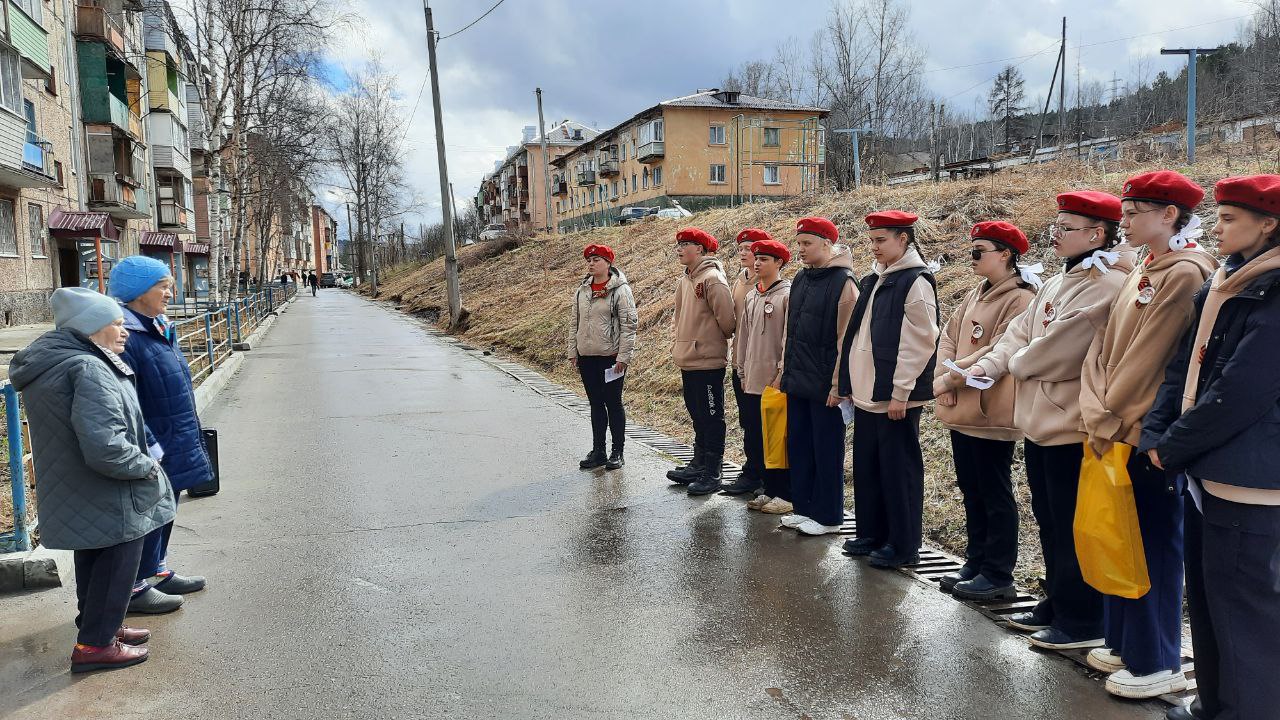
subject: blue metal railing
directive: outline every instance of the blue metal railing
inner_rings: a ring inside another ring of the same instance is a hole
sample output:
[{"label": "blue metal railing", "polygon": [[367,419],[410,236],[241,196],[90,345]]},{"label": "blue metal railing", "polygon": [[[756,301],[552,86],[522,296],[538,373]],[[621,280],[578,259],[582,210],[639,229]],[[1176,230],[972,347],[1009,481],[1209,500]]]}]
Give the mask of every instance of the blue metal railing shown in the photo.
[{"label": "blue metal railing", "polygon": [[0,552],[23,551],[30,550],[30,529],[28,525],[26,498],[26,483],[24,469],[24,455],[19,395],[13,386],[6,379],[3,383],[3,394],[5,407],[7,442],[13,509],[14,528],[12,532],[0,534]]}]

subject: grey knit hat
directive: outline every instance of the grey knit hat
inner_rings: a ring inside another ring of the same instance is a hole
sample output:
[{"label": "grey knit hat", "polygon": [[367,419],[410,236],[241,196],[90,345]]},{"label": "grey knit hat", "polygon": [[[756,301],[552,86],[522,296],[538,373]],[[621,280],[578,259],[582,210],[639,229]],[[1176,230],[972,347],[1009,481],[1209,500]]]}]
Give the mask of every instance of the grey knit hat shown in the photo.
[{"label": "grey knit hat", "polygon": [[56,328],[74,330],[86,335],[92,335],[123,316],[122,309],[116,300],[90,289],[77,287],[55,289],[49,301],[53,313]]}]

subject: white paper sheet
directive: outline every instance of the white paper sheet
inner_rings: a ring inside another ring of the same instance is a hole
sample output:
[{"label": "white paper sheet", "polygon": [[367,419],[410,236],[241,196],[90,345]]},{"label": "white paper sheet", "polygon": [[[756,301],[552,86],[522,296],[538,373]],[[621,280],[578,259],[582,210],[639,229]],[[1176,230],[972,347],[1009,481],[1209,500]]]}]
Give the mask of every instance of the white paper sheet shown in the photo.
[{"label": "white paper sheet", "polygon": [[1203,489],[1199,480],[1189,475],[1186,476],[1188,490],[1198,511],[1203,515]]},{"label": "white paper sheet", "polygon": [[943,360],[943,365],[948,369],[965,377],[965,382],[967,386],[976,388],[980,390],[990,389],[996,382],[993,378],[969,376],[966,371],[962,369],[951,360]]},{"label": "white paper sheet", "polygon": [[612,382],[624,376],[625,374],[625,369],[621,372],[615,372],[614,367],[612,366],[605,368],[604,377],[606,383]]},{"label": "white paper sheet", "polygon": [[854,407],[851,401],[847,397],[838,404],[842,414],[844,424],[847,425],[853,421],[854,415]]}]

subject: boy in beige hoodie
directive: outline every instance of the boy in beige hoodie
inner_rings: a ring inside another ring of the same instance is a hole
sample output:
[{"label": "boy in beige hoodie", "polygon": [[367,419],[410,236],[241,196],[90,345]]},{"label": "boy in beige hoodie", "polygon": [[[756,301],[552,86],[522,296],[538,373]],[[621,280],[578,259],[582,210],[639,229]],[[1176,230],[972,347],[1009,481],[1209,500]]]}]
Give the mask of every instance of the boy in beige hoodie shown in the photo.
[{"label": "boy in beige hoodie", "polygon": [[1031,643],[1050,649],[1092,648],[1103,644],[1101,595],[1084,582],[1076,556],[1073,530],[1079,474],[1084,451],[1079,402],[1082,364],[1094,337],[1105,327],[1112,303],[1137,257],[1131,247],[1120,242],[1121,199],[1095,190],[1059,194],[1057,222],[1053,228],[1053,250],[1064,261],[1063,272],[1045,282],[1028,309],[1014,320],[996,347],[970,367],[968,375],[998,380],[1008,372],[1017,380],[1014,423],[1025,435],[1026,470],[1046,564],[1046,596],[1032,612],[1014,614],[1008,621],[1014,627],[1033,631]]},{"label": "boy in beige hoodie", "polygon": [[738,233],[736,239],[740,268],[731,287],[738,329],[730,345],[731,381],[735,399],[739,409],[738,416],[739,425],[743,432],[745,462],[737,479],[722,488],[722,493],[728,495],[755,495],[763,485],[764,466],[751,439],[752,428],[750,422],[753,411],[758,412],[758,397],[754,401],[757,407],[743,407],[745,403],[754,402],[744,394],[742,375],[738,358],[742,343],[741,332],[748,296],[752,291],[756,279],[755,256],[752,250],[754,242],[774,240],[766,231],[756,228],[747,228]]},{"label": "boy in beige hoodie", "polygon": [[689,495],[704,495],[717,492],[721,486],[721,469],[724,450],[726,427],[724,415],[724,374],[728,359],[729,341],[736,329],[736,319],[732,295],[721,265],[712,254],[718,250],[718,240],[699,228],[686,228],[676,233],[677,257],[684,270],[675,293],[673,360],[681,370],[684,400],[694,426],[694,457],[689,465],[670,471],[667,477],[676,483],[687,485]]}]

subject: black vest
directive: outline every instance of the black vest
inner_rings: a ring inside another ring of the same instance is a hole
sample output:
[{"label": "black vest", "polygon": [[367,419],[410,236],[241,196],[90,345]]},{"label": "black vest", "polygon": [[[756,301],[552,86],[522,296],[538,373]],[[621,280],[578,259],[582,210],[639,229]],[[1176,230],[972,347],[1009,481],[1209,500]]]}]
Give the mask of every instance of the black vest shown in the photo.
[{"label": "black vest", "polygon": [[787,336],[784,351],[784,371],[780,386],[784,393],[815,401],[825,400],[829,395],[837,358],[837,316],[839,300],[846,282],[852,281],[856,284],[857,278],[850,269],[838,267],[807,268],[800,271],[792,281],[787,322]]},{"label": "black vest", "polygon": [[[936,280],[924,266],[900,270],[884,276],[871,309],[870,331],[875,377],[872,402],[891,401],[907,295],[918,278],[924,276],[933,288],[936,296]],[[859,298],[843,338],[841,365],[839,380],[841,395],[848,396],[852,391],[849,375],[849,364],[854,338],[862,323],[873,291],[879,277],[873,273],[862,280]],[[909,401],[925,401],[933,399],[933,379],[937,356],[935,343],[934,352],[909,397]],[[935,320],[940,323],[937,305],[935,300]]]}]

